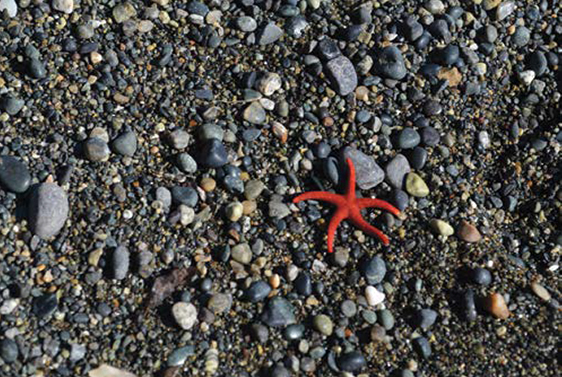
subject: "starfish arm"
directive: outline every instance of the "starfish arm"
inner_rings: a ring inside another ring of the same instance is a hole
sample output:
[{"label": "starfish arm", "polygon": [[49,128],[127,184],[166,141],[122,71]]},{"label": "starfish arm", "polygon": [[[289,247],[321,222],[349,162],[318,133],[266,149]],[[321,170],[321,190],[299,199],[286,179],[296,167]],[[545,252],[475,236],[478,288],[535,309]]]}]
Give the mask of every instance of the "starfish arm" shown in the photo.
[{"label": "starfish arm", "polygon": [[347,214],[345,210],[339,210],[336,211],[330,221],[328,229],[328,236],[327,240],[328,252],[331,253],[333,252],[333,244],[336,230],[339,225],[347,216]]},{"label": "starfish arm", "polygon": [[356,175],[354,164],[350,158],[347,158],[346,161],[348,166],[349,172],[348,183],[346,195],[349,197],[355,198]]},{"label": "starfish arm", "polygon": [[385,210],[395,215],[399,215],[400,211],[396,208],[387,202],[383,200],[371,198],[358,198],[358,205],[360,209],[367,208],[377,208]]},{"label": "starfish arm", "polygon": [[389,241],[387,237],[377,228],[366,222],[363,218],[356,216],[350,218],[354,225],[355,225],[363,231],[374,236],[378,237],[382,243],[386,246],[390,245],[389,244]]},{"label": "starfish arm", "polygon": [[297,196],[293,199],[293,203],[298,203],[302,201],[309,200],[317,200],[326,202],[331,203],[338,206],[345,205],[345,201],[343,197],[339,195],[333,193],[322,191],[312,191],[301,194]]}]

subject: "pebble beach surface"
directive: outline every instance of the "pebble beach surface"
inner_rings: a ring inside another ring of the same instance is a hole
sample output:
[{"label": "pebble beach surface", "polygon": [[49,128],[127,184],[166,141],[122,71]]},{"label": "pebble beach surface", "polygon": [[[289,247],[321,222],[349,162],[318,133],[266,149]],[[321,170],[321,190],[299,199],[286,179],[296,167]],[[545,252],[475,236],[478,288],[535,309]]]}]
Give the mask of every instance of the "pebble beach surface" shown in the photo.
[{"label": "pebble beach surface", "polygon": [[[371,1],[309,0],[0,0],[0,377],[128,377],[231,376],[236,377],[351,376],[557,376],[560,315],[559,269],[562,234],[560,68],[562,13],[560,2],[547,0],[375,0]],[[357,175],[357,196],[384,199],[402,211],[398,215],[365,209],[363,217],[390,237],[389,247],[345,222],[338,227],[333,254],[326,251],[326,234],[333,207],[318,201],[291,202],[298,193],[321,190],[344,193],[347,181],[346,158],[352,159]]]}]

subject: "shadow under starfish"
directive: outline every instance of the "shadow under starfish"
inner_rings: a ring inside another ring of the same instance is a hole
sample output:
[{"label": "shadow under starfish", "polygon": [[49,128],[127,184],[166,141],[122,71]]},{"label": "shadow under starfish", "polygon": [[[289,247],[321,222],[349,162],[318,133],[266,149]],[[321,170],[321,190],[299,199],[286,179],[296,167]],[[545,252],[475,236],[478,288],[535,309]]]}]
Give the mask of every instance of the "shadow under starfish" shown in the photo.
[{"label": "shadow under starfish", "polygon": [[329,223],[328,232],[328,252],[333,253],[333,243],[337,226],[344,220],[348,220],[357,227],[368,234],[375,236],[385,245],[389,244],[388,238],[377,228],[365,221],[361,214],[361,210],[367,208],[377,208],[385,210],[396,216],[400,214],[399,210],[387,202],[383,200],[371,198],[357,198],[355,189],[356,183],[356,179],[355,168],[351,159],[347,157],[347,162],[349,169],[349,175],[347,189],[346,193],[342,195],[324,191],[313,191],[301,194],[293,199],[293,203],[297,203],[307,200],[317,200],[327,202],[338,207]]}]

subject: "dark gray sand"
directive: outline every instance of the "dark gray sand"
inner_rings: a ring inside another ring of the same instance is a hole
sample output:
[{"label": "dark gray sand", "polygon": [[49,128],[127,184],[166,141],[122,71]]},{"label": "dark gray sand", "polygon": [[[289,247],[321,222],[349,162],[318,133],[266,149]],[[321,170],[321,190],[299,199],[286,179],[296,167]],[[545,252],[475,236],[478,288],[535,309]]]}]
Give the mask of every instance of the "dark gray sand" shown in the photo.
[{"label": "dark gray sand", "polygon": [[[556,376],[560,321],[561,174],[560,59],[562,16],[560,1],[498,0],[377,0],[371,1],[287,0],[123,1],[115,0],[0,0],[0,221],[0,377],[83,376],[93,377],[268,376]],[[365,219],[389,236],[390,247],[344,222],[337,230],[333,255],[326,252],[326,229],[334,208],[316,200],[292,204],[295,194],[317,190],[344,192],[347,176],[345,157],[351,157],[357,170],[358,196],[383,198],[403,211],[398,217],[375,210],[364,211]]]}]

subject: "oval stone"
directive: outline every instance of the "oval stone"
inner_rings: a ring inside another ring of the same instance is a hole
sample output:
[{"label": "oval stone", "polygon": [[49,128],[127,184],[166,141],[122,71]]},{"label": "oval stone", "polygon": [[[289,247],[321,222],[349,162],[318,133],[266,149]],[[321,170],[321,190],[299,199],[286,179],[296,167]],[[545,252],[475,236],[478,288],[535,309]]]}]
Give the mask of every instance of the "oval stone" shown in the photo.
[{"label": "oval stone", "polygon": [[8,156],[0,156],[0,185],[8,190],[15,193],[23,193],[28,189],[31,181],[31,177],[27,166],[16,157]]},{"label": "oval stone", "polygon": [[61,230],[65,223],[68,216],[69,208],[68,198],[64,190],[55,183],[41,183],[34,191],[31,196],[28,211],[30,227],[37,236],[43,239],[47,239],[55,235]]}]

